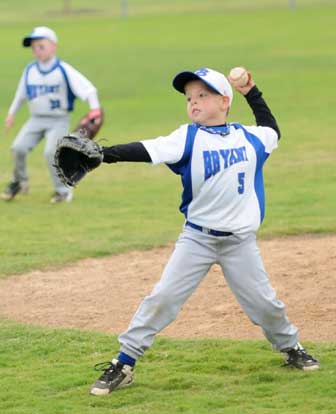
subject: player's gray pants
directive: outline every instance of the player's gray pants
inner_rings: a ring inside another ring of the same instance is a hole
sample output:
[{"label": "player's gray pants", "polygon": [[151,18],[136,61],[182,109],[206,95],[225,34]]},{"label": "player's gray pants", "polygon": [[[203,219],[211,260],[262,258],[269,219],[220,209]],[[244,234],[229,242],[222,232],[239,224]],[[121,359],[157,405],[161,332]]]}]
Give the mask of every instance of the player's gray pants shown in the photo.
[{"label": "player's gray pants", "polygon": [[36,147],[44,136],[46,140],[44,151],[44,154],[47,160],[48,165],[55,192],[62,194],[67,194],[72,191],[60,181],[53,166],[54,162],[54,156],[56,147],[58,140],[69,132],[69,116],[59,117],[37,116],[32,116],[23,126],[19,132],[12,145],[12,150],[14,161],[14,165],[13,180],[23,182],[28,181],[27,166],[26,160],[27,158],[27,154]]},{"label": "player's gray pants", "polygon": [[276,298],[276,294],[270,283],[261,258],[254,233],[244,236],[214,237],[185,226],[176,244],[175,249],[163,272],[161,280],[155,286],[151,294],[144,299],[133,318],[126,332],[119,336],[121,351],[136,359],[143,355],[146,350],[152,345],[155,335],[175,319],[182,306],[206,275],[212,264],[217,263],[221,266],[228,284],[243,309],[254,324],[261,326],[266,337],[277,350],[292,347],[298,342],[297,328],[290,323],[286,315],[284,304]]}]

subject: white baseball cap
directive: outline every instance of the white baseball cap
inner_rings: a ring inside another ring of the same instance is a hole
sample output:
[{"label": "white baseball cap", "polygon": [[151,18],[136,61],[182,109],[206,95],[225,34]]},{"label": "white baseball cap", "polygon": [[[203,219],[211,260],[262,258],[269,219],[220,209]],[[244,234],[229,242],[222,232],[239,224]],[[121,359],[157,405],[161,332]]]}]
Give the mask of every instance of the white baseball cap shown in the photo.
[{"label": "white baseball cap", "polygon": [[55,43],[57,43],[58,40],[56,34],[53,30],[49,28],[44,26],[39,26],[41,27],[35,27],[32,32],[32,33],[25,37],[24,38],[22,43],[24,47],[28,47],[32,45],[31,44],[32,40],[37,39],[42,39],[46,38]]},{"label": "white baseball cap", "polygon": [[207,68],[202,68],[194,72],[190,71],[184,71],[177,74],[173,80],[173,87],[178,91],[184,94],[185,92],[185,86],[187,82],[194,80],[201,80],[210,88],[221,95],[228,96],[230,101],[229,104],[231,105],[233,97],[233,93],[232,88],[229,82],[225,76],[221,73],[211,69]]}]

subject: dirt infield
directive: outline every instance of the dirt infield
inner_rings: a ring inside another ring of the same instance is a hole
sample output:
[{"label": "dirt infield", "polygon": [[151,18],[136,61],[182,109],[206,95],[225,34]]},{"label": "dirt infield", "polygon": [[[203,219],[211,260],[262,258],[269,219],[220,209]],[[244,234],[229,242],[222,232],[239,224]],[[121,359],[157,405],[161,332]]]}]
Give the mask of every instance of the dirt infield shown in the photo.
[{"label": "dirt infield", "polygon": [[[124,330],[142,298],[149,293],[153,285],[159,278],[162,270],[173,248],[172,246],[146,251],[135,251],[102,259],[86,259],[61,269],[45,271],[35,271],[25,275],[14,276],[0,281],[0,315],[13,320],[44,326],[59,327],[73,327],[117,334]],[[336,235],[289,237],[260,241],[259,244],[268,273],[280,299],[286,303],[288,315],[292,322],[299,327],[301,340],[336,340]],[[184,307],[177,320],[162,332],[164,336],[189,338],[196,337],[207,337],[251,339],[263,338],[260,329],[252,324],[240,309],[225,282],[219,267],[215,265]]]}]

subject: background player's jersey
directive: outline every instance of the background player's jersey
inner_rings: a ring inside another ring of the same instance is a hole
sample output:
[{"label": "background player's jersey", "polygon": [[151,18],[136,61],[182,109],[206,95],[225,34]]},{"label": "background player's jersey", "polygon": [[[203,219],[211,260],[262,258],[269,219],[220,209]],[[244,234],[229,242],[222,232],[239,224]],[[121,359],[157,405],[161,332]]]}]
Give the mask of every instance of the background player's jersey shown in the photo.
[{"label": "background player's jersey", "polygon": [[189,221],[200,226],[216,230],[232,232],[238,234],[257,230],[263,220],[265,207],[262,167],[269,154],[277,147],[277,133],[269,127],[253,126],[243,126],[239,124],[231,124],[221,127],[209,128],[194,124],[182,126],[168,136],[142,141],[152,160],[153,164],[165,163],[177,174],[181,175],[183,187],[182,202],[180,209]]},{"label": "background player's jersey", "polygon": [[55,58],[51,67],[45,70],[40,62],[36,61],[28,65],[25,69],[22,76],[12,105],[11,106],[9,113],[15,113],[24,100],[28,100],[29,109],[32,115],[43,116],[63,116],[73,110],[74,100],[76,96],[85,101],[91,93],[96,90],[92,83],[79,72],[67,63]]}]

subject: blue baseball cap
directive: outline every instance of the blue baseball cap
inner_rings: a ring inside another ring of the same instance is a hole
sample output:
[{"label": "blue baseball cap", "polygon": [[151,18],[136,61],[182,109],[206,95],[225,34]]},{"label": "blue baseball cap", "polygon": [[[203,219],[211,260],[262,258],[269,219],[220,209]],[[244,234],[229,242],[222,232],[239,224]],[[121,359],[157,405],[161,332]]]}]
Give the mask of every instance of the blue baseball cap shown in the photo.
[{"label": "blue baseball cap", "polygon": [[35,27],[32,32],[23,39],[22,43],[24,47],[30,47],[31,45],[32,40],[39,39],[43,39],[45,38],[53,42],[53,43],[57,43],[58,40],[55,32],[51,29],[47,27],[43,26],[39,27]]}]

